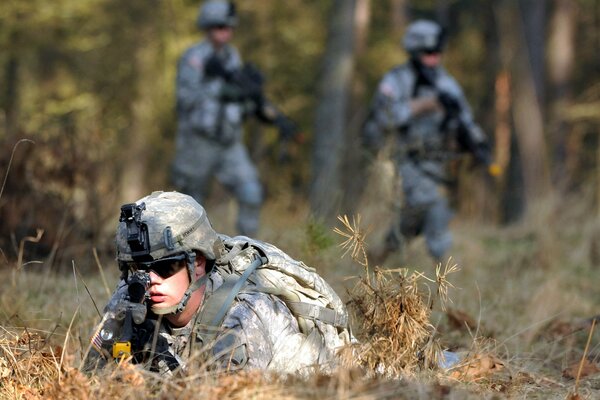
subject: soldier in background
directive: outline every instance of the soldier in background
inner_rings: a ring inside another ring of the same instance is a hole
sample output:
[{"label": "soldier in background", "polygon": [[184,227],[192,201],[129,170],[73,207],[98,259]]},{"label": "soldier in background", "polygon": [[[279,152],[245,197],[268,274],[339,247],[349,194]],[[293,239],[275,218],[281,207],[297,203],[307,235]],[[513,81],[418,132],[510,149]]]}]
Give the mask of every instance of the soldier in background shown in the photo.
[{"label": "soldier in background", "polygon": [[374,256],[376,262],[383,262],[390,253],[399,249],[404,240],[424,234],[429,254],[439,262],[451,246],[452,237],[448,227],[452,214],[444,188],[448,184],[447,167],[448,161],[460,151],[470,152],[477,161],[489,167],[492,174],[498,174],[498,168],[492,164],[488,142],[482,131],[474,121],[470,108],[459,84],[440,64],[445,43],[445,33],[437,23],[426,20],[418,20],[409,25],[403,39],[403,44],[410,57],[407,63],[395,67],[385,75],[379,84],[373,99],[369,116],[363,128],[363,143],[374,151],[383,145],[385,134],[393,134],[396,139],[395,163],[402,187],[404,197],[398,220],[390,229],[383,252]]},{"label": "soldier in background", "polygon": [[205,32],[206,39],[186,50],[179,62],[176,88],[178,123],[175,158],[173,167],[172,180],[178,190],[191,195],[200,203],[204,202],[213,176],[233,194],[239,203],[237,230],[244,235],[254,236],[259,226],[259,216],[263,198],[263,191],[257,171],[242,140],[244,118],[252,114],[264,122],[275,124],[279,129],[280,135],[285,141],[296,134],[295,125],[264,98],[263,91],[263,78],[259,71],[249,65],[244,65],[236,48],[230,44],[237,21],[237,16],[234,4],[228,1],[210,0],[201,6],[197,23],[198,27]]},{"label": "soldier in background", "polygon": [[152,371],[169,376],[191,368],[190,362],[220,370],[257,369],[282,373],[308,374],[315,371],[328,372],[338,365],[338,350],[351,342],[346,306],[330,286],[311,268],[293,259],[273,245],[243,236],[233,237],[218,234],[214,231],[202,206],[190,196],[176,192],[155,192],[135,202],[122,206],[116,236],[117,258],[122,275],[119,284],[105,310],[105,315],[92,339],[83,369],[89,372],[105,366],[107,362],[131,356],[134,362]]}]

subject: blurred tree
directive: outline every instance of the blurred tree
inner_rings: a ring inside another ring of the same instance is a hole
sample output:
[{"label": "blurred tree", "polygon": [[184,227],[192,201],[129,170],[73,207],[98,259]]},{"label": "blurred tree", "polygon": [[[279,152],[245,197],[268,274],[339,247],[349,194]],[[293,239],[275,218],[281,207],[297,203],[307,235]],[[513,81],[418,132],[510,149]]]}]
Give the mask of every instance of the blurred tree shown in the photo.
[{"label": "blurred tree", "polygon": [[512,77],[511,93],[513,94],[511,108],[513,117],[523,173],[525,194],[527,206],[547,195],[550,186],[549,182],[548,169],[542,112],[536,93],[527,45],[524,39],[522,25],[529,22],[524,20],[525,16],[521,15],[514,2],[505,0],[495,4],[501,41],[501,57],[503,65],[509,70]]},{"label": "blurred tree", "polygon": [[356,6],[354,18],[354,30],[355,34],[354,57],[356,61],[354,77],[351,86],[348,119],[346,123],[346,149],[344,153],[342,169],[342,186],[345,192],[339,213],[353,213],[357,206],[362,192],[366,186],[367,170],[363,164],[362,155],[362,146],[360,138],[360,130],[366,117],[370,100],[367,96],[365,77],[365,69],[370,67],[361,62],[366,54],[367,49],[371,16],[371,0],[356,0]]},{"label": "blurred tree", "polygon": [[571,127],[565,116],[565,111],[573,104],[573,89],[572,85],[574,66],[576,60],[575,41],[575,30],[577,22],[576,4],[572,1],[566,0],[555,0],[553,6],[548,43],[549,96],[550,102],[549,123],[550,143],[552,148],[553,162],[553,177],[558,186],[565,188],[568,178],[566,169],[567,158],[574,159],[578,154],[567,154],[567,139]]},{"label": "blurred tree", "polygon": [[356,0],[335,0],[332,5],[328,39],[322,65],[319,93],[316,106],[315,127],[313,142],[312,180],[310,192],[310,201],[312,210],[317,216],[332,221],[338,211],[345,190],[341,185],[343,173],[341,169],[343,155],[347,144],[346,132],[348,113],[348,102],[354,65],[354,18],[356,6]]}]

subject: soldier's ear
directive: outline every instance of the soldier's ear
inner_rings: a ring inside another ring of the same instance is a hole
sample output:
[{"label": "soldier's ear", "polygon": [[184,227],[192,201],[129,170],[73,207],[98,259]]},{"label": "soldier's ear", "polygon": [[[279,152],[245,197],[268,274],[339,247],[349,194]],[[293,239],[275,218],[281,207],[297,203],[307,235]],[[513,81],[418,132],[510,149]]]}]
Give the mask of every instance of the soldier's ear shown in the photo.
[{"label": "soldier's ear", "polygon": [[198,277],[202,276],[209,272],[211,268],[208,267],[206,257],[201,253],[196,251],[195,266],[195,270],[197,278]]}]

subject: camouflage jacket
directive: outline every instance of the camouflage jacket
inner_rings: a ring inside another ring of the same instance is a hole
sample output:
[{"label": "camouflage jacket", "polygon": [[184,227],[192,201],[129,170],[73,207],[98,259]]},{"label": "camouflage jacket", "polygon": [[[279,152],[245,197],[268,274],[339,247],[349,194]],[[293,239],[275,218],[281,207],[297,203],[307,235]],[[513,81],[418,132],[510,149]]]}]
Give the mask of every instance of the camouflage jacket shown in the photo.
[{"label": "camouflage jacket", "polygon": [[205,40],[189,48],[182,56],[178,64],[176,88],[178,123],[178,130],[180,135],[197,134],[217,141],[229,143],[241,139],[244,108],[243,104],[236,102],[226,102],[221,99],[226,83],[222,77],[210,77],[205,74],[205,66],[208,59],[216,53],[221,60],[224,68],[229,71],[239,69],[243,63],[235,46],[227,45],[216,51],[210,42]]},{"label": "camouflage jacket", "polygon": [[447,132],[442,131],[444,112],[441,108],[437,111],[419,115],[413,115],[410,104],[411,100],[425,96],[435,96],[442,91],[449,94],[459,102],[461,111],[460,118],[464,123],[474,142],[484,142],[486,138],[480,128],[474,122],[470,107],[460,86],[452,76],[441,66],[436,68],[435,80],[434,85],[417,85],[418,76],[410,61],[394,68],[384,75],[378,86],[371,107],[373,118],[377,128],[375,132],[387,133],[396,133],[400,158],[408,152],[422,155],[424,159],[429,155],[447,151],[450,143],[447,139]]},{"label": "camouflage jacket", "polygon": [[[284,373],[295,373],[303,376],[315,370],[330,372],[338,363],[337,350],[353,341],[348,325],[348,316],[345,306],[331,287],[307,266],[293,259],[274,246],[241,236],[232,238],[221,236],[224,253],[210,273],[207,282],[203,304],[189,324],[181,328],[173,328],[165,319],[160,325],[157,352],[163,353],[147,364],[149,369],[168,375],[177,368],[189,368],[189,360],[202,360],[202,364],[221,370],[258,369]],[[250,275],[234,299],[218,326],[206,326],[202,324],[203,316],[221,288],[233,277],[235,282],[257,255],[263,256],[266,262]],[[306,309],[298,306],[301,302],[290,301],[294,291],[289,296],[276,287],[298,287],[302,298],[314,299],[313,303],[323,305]],[[121,281],[106,309],[106,313],[115,308],[127,289],[125,281]],[[151,349],[152,335],[145,335],[144,343],[138,343],[137,347],[147,351]],[[291,268],[296,275],[296,279],[280,272]],[[324,315],[335,316],[327,320],[319,317],[319,310]],[[99,353],[93,349],[92,359],[98,359]]]}]

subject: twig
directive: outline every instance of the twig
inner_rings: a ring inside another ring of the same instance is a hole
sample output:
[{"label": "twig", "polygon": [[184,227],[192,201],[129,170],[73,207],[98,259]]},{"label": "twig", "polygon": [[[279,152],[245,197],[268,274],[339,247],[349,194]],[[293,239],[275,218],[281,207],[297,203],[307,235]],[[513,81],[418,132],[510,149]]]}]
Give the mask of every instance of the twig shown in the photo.
[{"label": "twig", "polygon": [[[99,310],[95,301],[87,285],[78,269],[76,267],[74,261],[73,263],[73,267],[74,271],[79,279],[81,280],[83,285],[91,300],[97,312],[99,317],[103,317]],[[79,303],[79,299],[78,297],[78,301]]]},{"label": "twig", "polygon": [[592,322],[592,323],[584,351],[579,366],[576,378],[575,387],[575,394],[579,393],[578,392],[578,388],[581,374],[584,362],[588,351],[592,336],[595,326],[596,321],[595,318]]},{"label": "twig", "polygon": [[[14,146],[12,150],[11,156],[8,164],[3,183],[0,189],[0,198],[1,200],[2,196],[7,180],[8,176],[14,156],[16,150],[19,144],[23,142],[28,142],[34,144],[35,144],[35,142],[29,139],[20,139]],[[1,208],[1,204],[0,202],[0,206]]]},{"label": "twig", "polygon": [[93,254],[100,273],[103,284],[108,297],[110,300],[111,293],[104,274],[102,265],[100,261],[98,255],[97,250],[94,246],[93,250]]},{"label": "twig", "polygon": [[74,314],[71,320],[68,328],[66,334],[65,340],[63,344],[63,349],[61,355],[60,363],[58,366],[58,377],[60,383],[61,376],[60,371],[62,367],[64,360],[65,354],[67,351],[67,345],[69,337],[73,324],[78,313],[80,308],[80,304],[79,304],[76,309]]}]

